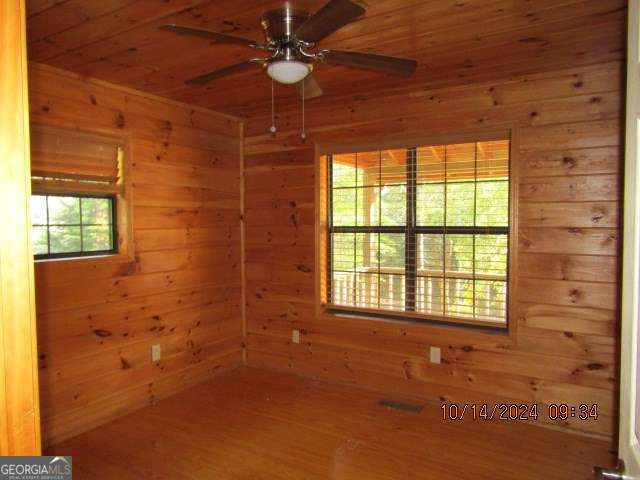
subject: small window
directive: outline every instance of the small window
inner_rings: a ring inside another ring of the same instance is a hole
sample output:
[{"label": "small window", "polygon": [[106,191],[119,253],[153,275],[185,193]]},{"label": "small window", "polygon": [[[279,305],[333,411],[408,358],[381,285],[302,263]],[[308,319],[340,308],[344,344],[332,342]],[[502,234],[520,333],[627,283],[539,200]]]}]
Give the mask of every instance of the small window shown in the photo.
[{"label": "small window", "polygon": [[401,149],[327,155],[327,196],[326,287],[324,297],[329,308],[392,317],[463,323],[495,327],[507,327],[507,309],[510,220],[509,195],[510,187],[509,160],[510,142],[506,138],[488,141],[418,146]]},{"label": "small window", "polygon": [[63,195],[32,195],[31,200],[32,224],[35,259],[63,258],[116,253],[116,243],[115,198],[109,197]]},{"label": "small window", "polygon": [[127,175],[124,139],[65,129],[34,125],[31,130],[32,235],[34,254],[36,260],[118,254],[119,258],[130,257],[132,244],[131,207],[129,183],[124,180]]}]

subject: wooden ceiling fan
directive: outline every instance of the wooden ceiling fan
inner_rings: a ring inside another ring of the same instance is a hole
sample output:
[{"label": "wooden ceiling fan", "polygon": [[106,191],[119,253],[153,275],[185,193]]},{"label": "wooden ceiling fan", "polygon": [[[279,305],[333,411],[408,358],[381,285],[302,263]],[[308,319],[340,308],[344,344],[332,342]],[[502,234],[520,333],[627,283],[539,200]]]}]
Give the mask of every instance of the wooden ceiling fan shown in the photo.
[{"label": "wooden ceiling fan", "polygon": [[303,98],[312,98],[322,95],[322,90],[311,74],[315,62],[371,70],[401,76],[411,76],[418,65],[415,60],[354,51],[327,49],[313,50],[323,39],[356,19],[365,13],[365,8],[348,0],[329,0],[322,8],[313,15],[303,10],[295,9],[288,3],[278,9],[266,12],[261,19],[261,24],[265,32],[266,41],[261,43],[247,38],[190,27],[172,24],[158,27],[163,30],[185,35],[192,35],[211,40],[216,43],[239,45],[254,49],[263,50],[271,54],[265,58],[253,58],[185,81],[190,85],[201,85],[244,70],[256,64],[263,66],[269,76],[280,83],[297,84]]}]

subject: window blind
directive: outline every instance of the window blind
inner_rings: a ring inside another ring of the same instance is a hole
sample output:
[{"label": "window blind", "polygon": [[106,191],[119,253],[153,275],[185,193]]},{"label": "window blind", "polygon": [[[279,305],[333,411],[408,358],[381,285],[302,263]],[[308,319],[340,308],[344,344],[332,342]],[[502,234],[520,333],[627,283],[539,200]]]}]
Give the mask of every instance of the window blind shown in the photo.
[{"label": "window blind", "polygon": [[112,139],[67,130],[36,126],[31,130],[31,157],[32,181],[38,190],[48,190],[52,188],[57,191],[118,193],[122,167],[123,148],[119,143]]},{"label": "window blind", "polygon": [[509,139],[423,146],[400,149],[328,155],[328,251],[327,300],[333,306],[384,312],[407,312],[426,319],[469,322],[498,326],[507,325],[507,301],[509,233]]}]

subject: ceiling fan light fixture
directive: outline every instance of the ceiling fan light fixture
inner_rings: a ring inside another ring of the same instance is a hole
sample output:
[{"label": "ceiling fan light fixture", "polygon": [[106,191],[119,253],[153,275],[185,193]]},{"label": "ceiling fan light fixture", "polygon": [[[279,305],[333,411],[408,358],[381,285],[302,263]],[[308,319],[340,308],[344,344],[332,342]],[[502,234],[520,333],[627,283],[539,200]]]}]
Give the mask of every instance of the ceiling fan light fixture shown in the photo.
[{"label": "ceiling fan light fixture", "polygon": [[274,80],[280,83],[287,84],[294,84],[299,82],[309,75],[313,69],[313,65],[297,60],[277,60],[272,62],[268,63],[266,70],[268,75]]},{"label": "ceiling fan light fixture", "polygon": [[[418,67],[415,60],[357,51],[328,49],[316,50],[319,42],[366,13],[359,0],[326,0],[325,4],[313,14],[292,8],[289,1],[284,1],[284,6],[265,12],[262,17],[261,23],[264,30],[266,41],[262,42],[234,35],[206,30],[200,28],[173,24],[158,26],[162,30],[211,40],[215,43],[237,45],[264,51],[264,56],[254,58],[188,79],[185,84],[199,86],[242,71],[257,64],[263,68],[274,83],[291,84],[298,84],[300,94],[309,99],[322,95],[322,90],[310,74],[314,63],[321,62],[330,66],[334,65],[375,71],[386,74],[410,77]],[[300,85],[303,80],[307,83],[307,94]]]}]

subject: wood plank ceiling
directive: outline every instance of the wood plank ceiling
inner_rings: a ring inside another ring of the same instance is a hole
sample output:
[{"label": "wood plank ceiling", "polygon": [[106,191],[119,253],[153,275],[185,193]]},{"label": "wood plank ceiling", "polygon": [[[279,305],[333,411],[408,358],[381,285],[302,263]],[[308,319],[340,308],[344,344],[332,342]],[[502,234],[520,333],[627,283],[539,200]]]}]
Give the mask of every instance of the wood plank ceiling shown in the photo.
[{"label": "wood plank ceiling", "polygon": [[[324,40],[320,46],[369,51],[414,58],[419,61],[418,72],[408,80],[381,74],[325,65],[316,66],[316,76],[326,95],[310,102],[327,103],[408,89],[413,90],[454,84],[487,81],[556,68],[591,64],[623,58],[623,49],[611,49],[609,45],[623,45],[622,19],[626,14],[627,0],[366,0],[367,15]],[[283,5],[281,0],[27,0],[29,46],[31,60],[178,100],[241,116],[262,115],[269,110],[270,80],[259,68],[200,87],[183,85],[187,78],[256,56],[255,51],[232,45],[216,45],[203,39],[177,36],[156,28],[168,22],[199,27],[263,40],[258,18],[264,11]],[[299,100],[294,87],[278,86],[276,92],[279,106],[294,106]],[[299,0],[293,5],[314,12],[325,0]]]}]

